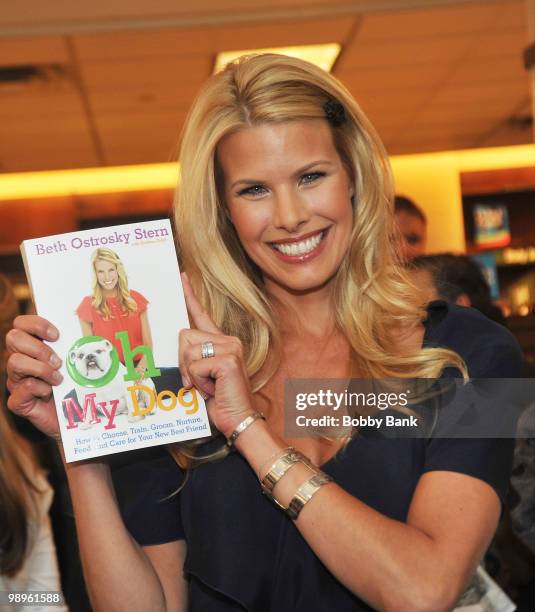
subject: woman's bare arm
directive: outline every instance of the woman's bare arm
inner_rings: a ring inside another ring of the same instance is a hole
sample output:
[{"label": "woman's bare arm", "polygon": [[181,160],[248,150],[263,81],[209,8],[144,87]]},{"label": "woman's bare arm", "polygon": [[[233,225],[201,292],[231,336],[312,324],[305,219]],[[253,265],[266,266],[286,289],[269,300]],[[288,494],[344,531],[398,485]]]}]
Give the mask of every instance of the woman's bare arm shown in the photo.
[{"label": "woman's bare arm", "polygon": [[[295,524],[310,546],[333,575],[349,589],[376,609],[399,612],[441,612],[452,608],[488,546],[497,524],[500,511],[499,498],[490,485],[478,479],[454,472],[438,471],[424,474],[417,485],[406,523],[389,518],[354,497],[333,482],[323,486],[304,508]],[[257,473],[271,456],[286,447],[283,441],[272,433],[264,422],[257,421],[237,439],[236,445]],[[296,464],[275,486],[276,498],[287,506],[300,484],[310,477],[310,472],[303,464]],[[367,470],[366,465],[356,465],[355,470]]]},{"label": "woman's bare arm", "polygon": [[148,314],[146,310],[140,314],[140,318],[142,338],[143,345],[147,346],[152,349],[153,344],[152,337],[149,320],[148,319]]},{"label": "woman's bare arm", "polygon": [[163,588],[166,600],[166,608],[167,612],[186,612],[188,609],[188,584],[183,574],[183,567],[185,560],[187,548],[185,540],[178,540],[170,543],[143,547],[144,552],[149,558],[158,575]]},{"label": "woman's bare arm", "polygon": [[82,332],[83,337],[87,336],[92,336],[93,334],[93,328],[92,324],[79,318],[80,325]]},{"label": "woman's bare arm", "polygon": [[[89,593],[95,611],[113,612],[128,609],[159,611],[182,611],[186,605],[182,571],[186,544],[171,542],[145,552],[128,533],[117,506],[109,468],[105,463],[92,461],[65,464],[75,516],[81,557]],[[11,355],[8,361],[8,386],[11,392],[8,405],[13,412],[29,420],[42,431],[49,435],[58,435],[58,423],[50,386],[59,382],[55,374],[61,362],[51,349],[42,342],[42,337],[54,342],[59,333],[45,320],[36,316],[22,316],[15,319],[15,328],[8,333],[7,342]]]},{"label": "woman's bare arm", "polygon": [[94,462],[65,464],[75,517],[82,564],[92,606],[95,611],[112,612],[133,609],[170,612],[182,610],[185,603],[181,601],[182,593],[179,587],[183,583],[182,572],[185,547],[175,542],[161,545],[149,555],[135,542],[126,529],[120,514],[115,497],[109,469],[106,464]]},{"label": "woman's bare arm", "polygon": [[[147,346],[152,350],[152,336],[149,323],[147,311],[146,310],[140,314],[141,331],[142,337],[142,341],[143,345]],[[145,356],[143,355],[140,360],[136,367],[136,369],[139,373],[143,375],[146,369],[147,361]]]}]

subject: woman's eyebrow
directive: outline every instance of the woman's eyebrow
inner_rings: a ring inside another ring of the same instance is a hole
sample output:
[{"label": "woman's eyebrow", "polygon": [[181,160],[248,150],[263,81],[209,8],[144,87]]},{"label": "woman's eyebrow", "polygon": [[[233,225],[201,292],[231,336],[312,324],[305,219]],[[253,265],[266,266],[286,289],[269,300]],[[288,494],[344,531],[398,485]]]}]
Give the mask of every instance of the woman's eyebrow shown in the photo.
[{"label": "woman's eyebrow", "polygon": [[300,175],[306,172],[317,165],[323,164],[324,165],[333,165],[333,162],[332,162],[328,160],[319,159],[321,160],[316,160],[307,164],[304,166],[298,169],[294,174],[296,176]]},{"label": "woman's eyebrow", "polygon": [[233,183],[230,188],[232,189],[236,186],[240,184],[251,185],[256,185],[261,184],[265,181],[263,181],[259,179],[258,180],[252,179],[239,179]]},{"label": "woman's eyebrow", "polygon": [[[332,161],[320,159],[306,164],[298,169],[293,173],[293,176],[298,176],[304,173],[317,165],[324,164],[333,165]],[[255,185],[262,184],[264,181],[260,179],[248,179],[244,178],[236,180],[230,187],[231,189],[235,188],[238,184],[251,185]]]}]

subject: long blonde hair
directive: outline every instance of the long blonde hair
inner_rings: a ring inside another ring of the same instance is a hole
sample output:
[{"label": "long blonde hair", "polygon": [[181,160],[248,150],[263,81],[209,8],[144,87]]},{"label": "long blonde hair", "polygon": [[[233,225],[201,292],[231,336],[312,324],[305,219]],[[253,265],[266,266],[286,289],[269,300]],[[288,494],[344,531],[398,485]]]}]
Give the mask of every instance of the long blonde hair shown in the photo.
[{"label": "long blonde hair", "polygon": [[96,262],[100,260],[113,264],[117,271],[118,279],[117,288],[118,286],[117,297],[118,301],[123,313],[129,314],[137,311],[137,304],[130,294],[127,276],[122,262],[118,255],[111,249],[103,248],[98,248],[93,252],[91,257],[92,269],[92,304],[94,307],[104,319],[108,319],[112,316],[97,276],[96,269]]},{"label": "long blonde hair", "polygon": [[413,328],[426,317],[422,299],[399,262],[394,238],[393,181],[387,155],[377,134],[349,92],[337,79],[313,65],[301,60],[273,54],[242,57],[206,82],[190,111],[183,134],[180,153],[181,179],[175,202],[175,216],[178,244],[182,263],[201,302],[216,324],[227,334],[239,337],[243,343],[247,370],[253,382],[253,391],[259,391],[274,373],[263,369],[270,349],[279,351],[280,339],[273,306],[263,289],[261,274],[245,252],[229,220],[222,192],[222,174],[217,162],[216,147],[223,137],[238,130],[261,124],[313,119],[326,119],[324,105],[328,99],[340,103],[345,111],[345,121],[339,126],[330,125],[335,145],[354,185],[355,200],[352,232],[348,252],[335,277],[333,299],[337,327],[345,336],[351,348],[353,366],[358,365],[360,374],[371,378],[402,377],[438,377],[446,366],[456,367],[466,374],[464,362],[455,352],[439,348],[419,348],[409,353],[399,340],[400,330]]}]

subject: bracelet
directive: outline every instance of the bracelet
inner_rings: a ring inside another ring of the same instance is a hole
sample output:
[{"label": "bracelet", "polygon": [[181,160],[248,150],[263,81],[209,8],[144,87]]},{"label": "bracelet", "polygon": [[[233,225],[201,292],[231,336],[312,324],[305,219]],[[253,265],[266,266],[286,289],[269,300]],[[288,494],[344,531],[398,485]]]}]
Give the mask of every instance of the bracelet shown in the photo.
[{"label": "bracelet", "polygon": [[281,509],[286,510],[286,507],[281,504],[273,495],[273,490],[276,485],[294,464],[301,462],[310,469],[315,469],[309,460],[303,454],[292,447],[290,447],[288,451],[274,462],[270,469],[261,481],[262,492]]},{"label": "bracelet", "polygon": [[322,486],[332,481],[332,478],[320,470],[316,474],[299,486],[286,511],[287,514],[294,522],[298,517],[303,508],[317,492]]},{"label": "bracelet", "polygon": [[236,440],[239,436],[244,431],[257,419],[261,419],[265,420],[265,416],[260,413],[256,412],[247,417],[238,424],[227,440],[227,446],[233,446]]},{"label": "bracelet", "polygon": [[[293,447],[287,447],[283,449],[275,451],[261,466],[257,473],[258,480],[262,483],[263,477],[260,475],[265,474],[271,470],[275,458],[279,459],[290,450],[294,450]],[[266,466],[271,466],[269,470],[265,471]]]},{"label": "bracelet", "polygon": [[59,432],[50,434],[49,433],[49,437],[55,441],[57,443],[62,444],[62,438],[60,433]]}]

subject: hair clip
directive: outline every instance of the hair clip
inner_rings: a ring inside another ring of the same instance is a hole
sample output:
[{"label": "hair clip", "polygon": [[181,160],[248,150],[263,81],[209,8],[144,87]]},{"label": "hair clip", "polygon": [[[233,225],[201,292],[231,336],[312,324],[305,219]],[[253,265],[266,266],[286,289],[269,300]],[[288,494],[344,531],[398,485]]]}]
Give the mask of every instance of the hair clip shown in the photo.
[{"label": "hair clip", "polygon": [[336,100],[330,97],[323,105],[323,109],[326,117],[329,122],[333,127],[337,127],[341,125],[346,121],[346,117],[345,110],[341,103]]}]

